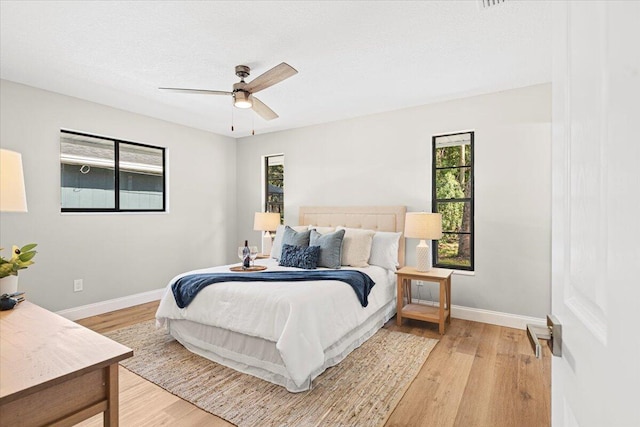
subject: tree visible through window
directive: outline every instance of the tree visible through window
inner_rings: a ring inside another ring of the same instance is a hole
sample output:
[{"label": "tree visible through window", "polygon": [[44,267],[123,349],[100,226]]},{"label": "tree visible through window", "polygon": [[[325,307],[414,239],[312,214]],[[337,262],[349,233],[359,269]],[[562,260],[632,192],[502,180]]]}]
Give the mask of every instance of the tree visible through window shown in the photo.
[{"label": "tree visible through window", "polygon": [[433,195],[433,211],[442,213],[443,237],[434,244],[434,266],[466,270],[474,270],[474,230],[473,219],[474,199],[473,176],[473,131],[454,134],[437,136],[433,136],[433,177],[432,181]]},{"label": "tree visible through window", "polygon": [[280,214],[282,224],[284,221],[284,155],[264,156],[265,162],[265,212],[276,212]]},{"label": "tree visible through window", "polygon": [[129,142],[68,131],[61,131],[60,153],[61,175],[61,212],[109,212],[132,211],[165,211],[165,152],[164,148]]}]

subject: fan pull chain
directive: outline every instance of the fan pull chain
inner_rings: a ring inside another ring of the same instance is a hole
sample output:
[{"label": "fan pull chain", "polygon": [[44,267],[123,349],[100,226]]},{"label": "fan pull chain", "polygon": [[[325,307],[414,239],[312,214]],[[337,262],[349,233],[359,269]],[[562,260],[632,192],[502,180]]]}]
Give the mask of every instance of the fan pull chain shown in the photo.
[{"label": "fan pull chain", "polygon": [[252,136],[255,135],[255,116],[256,115],[252,114]]},{"label": "fan pull chain", "polygon": [[234,107],[232,104],[231,111],[231,130],[233,133],[234,129]]}]

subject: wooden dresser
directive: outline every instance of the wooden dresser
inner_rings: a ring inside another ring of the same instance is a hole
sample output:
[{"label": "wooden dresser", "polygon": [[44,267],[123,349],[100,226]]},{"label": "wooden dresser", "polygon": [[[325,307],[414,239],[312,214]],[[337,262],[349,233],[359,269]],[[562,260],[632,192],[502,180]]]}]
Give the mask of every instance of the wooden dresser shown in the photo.
[{"label": "wooden dresser", "polygon": [[99,413],[104,412],[104,426],[118,426],[118,362],[134,355],[132,350],[82,326],[29,302],[24,301],[11,310],[0,312],[0,426],[38,426],[45,425],[70,426]]}]

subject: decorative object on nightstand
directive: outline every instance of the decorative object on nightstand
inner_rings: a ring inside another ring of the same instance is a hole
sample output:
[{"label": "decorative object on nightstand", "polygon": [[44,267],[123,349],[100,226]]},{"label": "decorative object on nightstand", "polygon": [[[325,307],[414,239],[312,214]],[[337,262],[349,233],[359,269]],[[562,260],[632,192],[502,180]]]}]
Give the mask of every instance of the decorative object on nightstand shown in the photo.
[{"label": "decorative object on nightstand", "polygon": [[[27,204],[21,153],[16,152],[4,149],[0,149],[0,212],[27,212]],[[37,244],[28,244],[21,248],[13,245],[11,257],[7,259],[0,257],[0,294],[13,294],[17,292],[18,282],[18,270],[26,268],[33,263],[32,259],[36,253],[33,249]]]},{"label": "decorative object on nightstand", "polygon": [[[439,333],[444,335],[445,329],[445,324],[450,322],[451,318],[451,280],[452,270],[440,268],[434,268],[427,272],[422,272],[412,267],[404,267],[396,272],[397,278],[397,324],[401,326],[403,318],[407,318],[436,323],[439,325]],[[411,284],[411,280],[435,282],[439,284],[439,307],[422,304],[413,303],[412,299]],[[407,304],[403,303],[406,297]]]},{"label": "decorative object on nightstand", "polygon": [[280,213],[264,212],[256,212],[254,218],[254,231],[264,231],[262,239],[262,254],[267,255],[271,252],[272,242],[271,232],[276,230],[280,222]]},{"label": "decorative object on nightstand", "polygon": [[405,227],[404,234],[405,238],[416,238],[421,239],[416,248],[416,253],[417,261],[416,270],[423,272],[429,271],[431,267],[429,252],[429,247],[425,240],[437,240],[442,238],[442,217],[440,213],[414,212],[406,213],[405,220]]}]

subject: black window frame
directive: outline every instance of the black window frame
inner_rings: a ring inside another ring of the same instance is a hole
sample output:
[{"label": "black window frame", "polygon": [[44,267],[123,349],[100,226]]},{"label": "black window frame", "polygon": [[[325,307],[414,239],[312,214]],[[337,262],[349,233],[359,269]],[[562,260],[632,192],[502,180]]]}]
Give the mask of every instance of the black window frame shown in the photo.
[{"label": "black window frame", "polygon": [[[475,271],[475,233],[474,218],[475,186],[474,171],[475,167],[474,144],[475,131],[466,131],[442,134],[432,136],[432,213],[438,213],[438,203],[465,202],[469,202],[470,206],[469,232],[452,232],[443,230],[443,234],[454,234],[458,235],[463,234],[469,235],[470,255],[470,266],[464,266],[439,262],[438,255],[438,240],[432,241],[433,255],[433,263],[434,267],[466,271]],[[436,167],[436,138],[459,135],[470,134],[470,161],[469,166],[448,167]],[[470,197],[450,199],[438,199],[437,195],[436,178],[438,170],[468,168],[470,172]]]},{"label": "black window frame", "polygon": [[[166,148],[143,143],[135,142],[99,135],[63,129],[59,133],[82,136],[114,142],[114,208],[66,208],[62,206],[62,198],[61,201],[61,213],[138,213],[161,212],[166,212],[166,152]],[[120,144],[124,144],[154,149],[162,151],[162,208],[158,209],[120,209],[120,171],[119,158]],[[62,188],[62,171],[61,169],[60,188]]]},{"label": "black window frame", "polygon": [[[271,155],[265,155],[264,158],[264,203],[264,212],[273,212],[280,213],[281,219],[281,223],[285,222],[284,221],[284,162],[283,160],[282,183],[282,192],[281,201],[278,203],[272,203],[269,198],[270,194],[276,194],[269,191],[269,183],[270,179],[269,166],[270,168],[269,161],[270,158],[281,157],[284,159],[284,154],[273,154]],[[280,210],[273,210],[273,206],[280,206]]]}]

